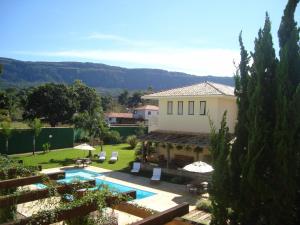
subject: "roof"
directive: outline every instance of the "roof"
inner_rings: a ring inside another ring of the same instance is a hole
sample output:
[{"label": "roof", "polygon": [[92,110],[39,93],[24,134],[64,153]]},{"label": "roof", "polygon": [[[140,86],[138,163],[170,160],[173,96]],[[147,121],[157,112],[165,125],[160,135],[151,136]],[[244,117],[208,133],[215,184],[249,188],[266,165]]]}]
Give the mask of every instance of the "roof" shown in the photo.
[{"label": "roof", "polygon": [[176,144],[185,145],[193,145],[201,147],[208,147],[209,145],[209,134],[201,134],[181,133],[174,133],[160,132],[156,131],[139,137],[140,140],[146,140],[154,142],[159,142]]},{"label": "roof", "polygon": [[144,106],[143,106],[135,108],[135,110],[159,110],[159,107],[154,105],[146,105]]},{"label": "roof", "polygon": [[230,86],[211,82],[205,82],[201,83],[184,87],[172,89],[155,93],[143,96],[142,98],[149,99],[153,99],[163,97],[174,97],[179,96],[177,97],[194,96],[234,96],[234,88]]},{"label": "roof", "polygon": [[105,116],[115,118],[133,118],[133,114],[131,113],[117,113],[112,112],[108,113],[105,113]]}]

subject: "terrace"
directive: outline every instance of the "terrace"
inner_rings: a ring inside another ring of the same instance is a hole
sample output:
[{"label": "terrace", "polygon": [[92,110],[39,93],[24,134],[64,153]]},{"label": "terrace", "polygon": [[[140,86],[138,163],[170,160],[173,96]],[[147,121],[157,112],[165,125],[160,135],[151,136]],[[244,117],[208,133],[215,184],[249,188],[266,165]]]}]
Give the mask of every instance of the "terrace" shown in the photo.
[{"label": "terrace", "polygon": [[[102,179],[106,182],[120,185],[131,188],[135,190],[140,190],[154,194],[145,198],[134,200],[140,207],[143,207],[156,212],[163,212],[171,208],[189,202],[189,210],[194,210],[197,199],[194,194],[187,193],[186,189],[186,185],[180,184],[169,183],[170,181],[174,181],[173,176],[162,174],[162,181],[158,184],[152,184],[150,181],[151,173],[144,169],[137,177],[129,173],[131,165],[135,158],[135,150],[130,150],[128,144],[121,144],[117,145],[104,145],[104,149],[109,157],[113,151],[118,151],[119,155],[119,159],[115,164],[110,164],[107,160],[101,163],[94,159],[91,165],[83,169],[86,171],[91,171],[97,173],[97,177]],[[83,157],[88,153],[86,152],[74,149],[63,149],[61,150],[55,150],[45,153],[37,153],[34,157],[30,154],[14,155],[10,157],[15,160],[22,160],[25,167],[26,166],[34,166],[41,165],[43,169],[42,172],[46,174],[65,171],[65,172],[74,167],[74,159]],[[121,211],[116,211],[118,215],[119,224],[126,224],[142,220],[142,217],[126,213]],[[31,216],[32,212],[28,209],[28,203],[25,203],[22,207],[17,209],[25,216]],[[100,152],[100,147],[96,147],[96,151],[92,151],[94,155]],[[29,207],[33,206],[30,202]]]}]

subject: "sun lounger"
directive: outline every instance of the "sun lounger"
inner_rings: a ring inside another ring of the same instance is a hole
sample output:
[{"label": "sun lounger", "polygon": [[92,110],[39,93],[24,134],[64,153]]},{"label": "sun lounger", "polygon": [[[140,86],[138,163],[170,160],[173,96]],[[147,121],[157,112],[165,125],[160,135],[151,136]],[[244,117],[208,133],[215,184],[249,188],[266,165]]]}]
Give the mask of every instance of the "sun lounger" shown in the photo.
[{"label": "sun lounger", "polygon": [[118,159],[118,152],[112,152],[111,159],[110,157],[110,162],[116,162]]},{"label": "sun lounger", "polygon": [[138,173],[140,169],[141,164],[138,162],[134,162],[133,165],[133,169],[132,167],[131,173]]},{"label": "sun lounger", "polygon": [[154,181],[159,182],[161,177],[161,168],[154,168],[153,171],[153,176],[151,177],[151,181]]},{"label": "sun lounger", "polygon": [[98,160],[103,162],[104,160],[105,162],[106,157],[106,153],[107,152],[103,151],[101,152],[100,152],[98,156],[99,156]]}]

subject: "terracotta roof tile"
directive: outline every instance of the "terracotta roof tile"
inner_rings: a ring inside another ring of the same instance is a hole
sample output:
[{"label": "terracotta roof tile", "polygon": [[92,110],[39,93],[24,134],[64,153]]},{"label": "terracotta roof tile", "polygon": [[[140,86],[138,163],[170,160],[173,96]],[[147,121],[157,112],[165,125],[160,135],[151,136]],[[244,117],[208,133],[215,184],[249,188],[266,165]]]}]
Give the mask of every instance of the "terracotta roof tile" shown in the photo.
[{"label": "terracotta roof tile", "polygon": [[117,113],[112,112],[108,113],[105,113],[105,116],[115,118],[133,118],[133,114],[131,113]]}]

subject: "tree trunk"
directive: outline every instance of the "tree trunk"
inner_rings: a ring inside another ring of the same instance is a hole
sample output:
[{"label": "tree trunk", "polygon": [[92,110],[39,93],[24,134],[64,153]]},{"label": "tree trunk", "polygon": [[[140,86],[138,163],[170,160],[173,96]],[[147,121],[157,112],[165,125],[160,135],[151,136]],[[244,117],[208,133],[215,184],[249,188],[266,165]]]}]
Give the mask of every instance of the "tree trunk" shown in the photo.
[{"label": "tree trunk", "polygon": [[170,148],[167,148],[167,169],[169,169],[170,155]]},{"label": "tree trunk", "polygon": [[103,142],[104,141],[100,140],[100,150],[102,153],[103,149]]},{"label": "tree trunk", "polygon": [[8,155],[8,138],[6,138],[6,152]]},{"label": "tree trunk", "polygon": [[33,136],[33,155],[35,155],[35,143],[36,145],[35,140],[35,136]]}]

